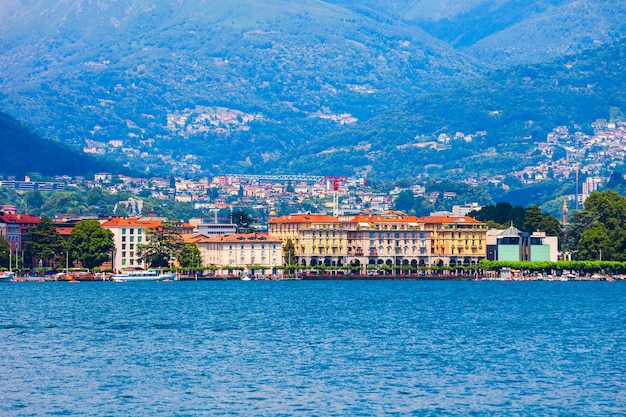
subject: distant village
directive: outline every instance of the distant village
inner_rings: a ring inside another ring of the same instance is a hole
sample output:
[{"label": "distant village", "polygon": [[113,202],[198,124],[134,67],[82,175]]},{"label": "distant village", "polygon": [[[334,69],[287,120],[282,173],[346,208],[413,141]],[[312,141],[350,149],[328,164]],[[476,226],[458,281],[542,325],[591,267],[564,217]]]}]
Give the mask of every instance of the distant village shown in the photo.
[{"label": "distant village", "polygon": [[[571,130],[565,126],[558,126],[548,133],[546,140],[537,142],[530,156],[538,163],[517,171],[489,177],[467,178],[463,181],[470,185],[491,183],[507,189],[506,176],[516,177],[523,184],[531,184],[550,179],[574,181],[574,176],[581,176],[580,188],[568,197],[570,201],[580,203],[592,192],[607,182],[611,169],[623,164],[626,151],[626,123],[599,120],[592,125],[593,133],[587,134],[578,129]],[[217,107],[202,107],[168,115],[167,129],[173,134],[185,136],[205,132],[221,135],[227,135],[236,130],[247,130],[249,122],[263,120],[263,115],[245,113],[232,109]],[[154,161],[155,166],[164,162],[170,164],[174,173],[184,173],[188,176],[199,176],[202,170],[194,155],[188,155],[176,161],[166,155],[151,155],[134,148],[120,138],[106,143],[89,141],[84,149],[85,153],[102,154],[122,152],[129,161],[138,159]],[[193,201],[202,200],[202,193],[209,187],[217,186],[227,195],[233,191],[231,187],[238,187],[240,182],[218,178],[176,183],[176,196],[181,201]],[[442,133],[436,138],[416,136],[414,142],[404,146],[427,146],[439,149],[445,149],[458,141],[470,142],[488,133],[484,131],[471,133],[457,132],[453,134]],[[155,196],[168,197],[168,180],[141,180],[121,177],[122,183],[116,184],[116,189],[137,189],[148,186],[155,191]],[[277,194],[276,185],[268,182],[253,183],[247,181],[241,182],[247,188],[245,197],[274,198]],[[310,116],[328,118],[342,124],[357,122],[351,115],[336,115],[328,113],[318,113]],[[298,185],[298,197],[309,197],[323,191],[323,187],[309,188]],[[416,182],[413,190],[416,196],[423,196],[432,201],[434,197]],[[373,196],[374,203],[386,204],[384,196]],[[74,182],[72,178],[62,178],[62,182]],[[95,182],[104,183],[100,176]],[[360,183],[357,178],[351,182]],[[348,210],[351,203],[346,201]]]}]

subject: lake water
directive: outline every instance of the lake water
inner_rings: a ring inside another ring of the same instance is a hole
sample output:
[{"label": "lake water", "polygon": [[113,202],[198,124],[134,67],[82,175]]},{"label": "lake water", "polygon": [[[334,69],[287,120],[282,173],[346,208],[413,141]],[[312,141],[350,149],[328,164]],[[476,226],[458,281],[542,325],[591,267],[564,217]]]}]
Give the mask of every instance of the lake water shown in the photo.
[{"label": "lake water", "polygon": [[562,415],[597,416],[626,415],[626,283],[586,282],[280,281],[169,282],[165,283],[0,283],[0,416],[82,415],[107,416],[173,415],[318,416],[423,415]]}]

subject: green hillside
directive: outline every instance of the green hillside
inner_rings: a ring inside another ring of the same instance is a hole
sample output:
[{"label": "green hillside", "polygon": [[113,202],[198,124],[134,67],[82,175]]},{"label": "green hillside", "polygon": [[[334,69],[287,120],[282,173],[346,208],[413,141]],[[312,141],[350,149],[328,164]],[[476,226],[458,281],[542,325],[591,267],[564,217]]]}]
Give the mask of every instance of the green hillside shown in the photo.
[{"label": "green hillside", "polygon": [[[556,125],[568,123],[586,124],[597,118],[607,117],[609,106],[621,108],[621,46],[609,48],[606,43],[625,35],[626,6],[620,3],[558,0],[471,0],[466,2],[422,0],[414,1],[352,0],[316,1],[261,0],[159,2],[140,0],[117,2],[80,2],[36,0],[0,3],[0,109],[30,125],[36,133],[80,150],[87,145],[106,151],[108,159],[157,174],[206,175],[229,172],[279,172],[333,174],[366,173],[381,180],[422,177],[461,178],[468,175],[491,175],[502,167],[515,168],[533,160],[527,150]],[[438,134],[454,135],[458,132],[473,135],[473,141],[437,147]],[[593,52],[561,59],[564,54],[593,48]],[[519,62],[544,62],[522,67]]]},{"label": "green hillside", "polygon": [[[469,176],[504,174],[532,162],[532,153],[537,143],[545,141],[547,133],[557,126],[579,126],[589,132],[589,125],[598,119],[609,119],[626,111],[626,42],[620,41],[612,45],[561,59],[552,63],[523,66],[495,72],[489,76],[456,88],[416,98],[401,110],[382,114],[366,122],[326,136],[323,140],[312,142],[302,151],[303,156],[293,162],[291,166],[335,166],[347,171],[358,170],[365,165],[371,165],[374,177],[390,179],[397,178],[413,178],[426,175],[436,178],[465,178]],[[452,141],[450,146],[441,147],[423,145],[435,142],[440,134],[454,136],[457,132],[475,136],[473,142]],[[486,135],[474,134],[485,131]]]},{"label": "green hillside", "polygon": [[20,178],[29,173],[36,172],[46,176],[65,175],[74,176],[78,175],[87,177],[99,171],[119,172],[117,168],[111,164],[99,161],[86,155],[75,152],[68,147],[57,142],[42,138],[27,127],[4,113],[0,112],[0,156],[0,176],[14,176]]}]

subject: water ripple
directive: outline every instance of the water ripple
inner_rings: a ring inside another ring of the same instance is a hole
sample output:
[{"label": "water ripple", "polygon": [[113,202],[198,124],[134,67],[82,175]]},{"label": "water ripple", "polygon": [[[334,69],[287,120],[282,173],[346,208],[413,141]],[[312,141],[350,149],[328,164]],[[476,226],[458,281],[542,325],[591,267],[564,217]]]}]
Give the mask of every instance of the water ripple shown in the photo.
[{"label": "water ripple", "polygon": [[0,415],[190,415],[329,415],[371,416],[376,415],[625,415],[626,361],[622,351],[626,343],[626,287],[621,283],[542,283],[377,281],[327,282],[218,282],[179,282],[166,286],[151,283],[63,285],[0,285],[0,313],[5,319],[0,329],[3,353],[0,357],[0,384],[3,388]]}]

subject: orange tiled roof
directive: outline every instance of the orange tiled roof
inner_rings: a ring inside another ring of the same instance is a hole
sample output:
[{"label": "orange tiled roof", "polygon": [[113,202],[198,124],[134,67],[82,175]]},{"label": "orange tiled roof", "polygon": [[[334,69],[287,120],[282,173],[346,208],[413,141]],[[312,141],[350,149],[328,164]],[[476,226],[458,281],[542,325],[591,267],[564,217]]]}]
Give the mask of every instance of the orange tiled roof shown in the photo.
[{"label": "orange tiled roof", "polygon": [[271,223],[333,223],[338,222],[338,219],[332,216],[324,214],[293,214],[289,215],[283,216],[269,221]]},{"label": "orange tiled roof", "polygon": [[73,228],[71,227],[58,227],[57,226],[56,231],[63,236],[68,236],[72,234]]},{"label": "orange tiled roof", "polygon": [[184,243],[195,243],[199,241],[201,241],[207,238],[208,237],[201,234],[182,234],[182,239]]},{"label": "orange tiled roof", "polygon": [[418,218],[416,216],[404,215],[400,215],[393,217],[386,216],[374,214],[370,214],[366,215],[358,215],[351,218],[351,222],[366,223],[405,223],[410,222],[412,223],[417,222]]},{"label": "orange tiled roof", "polygon": [[482,222],[471,217],[467,216],[460,216],[440,215],[435,216],[428,216],[420,217],[416,222],[423,223],[465,223],[482,224]]},{"label": "orange tiled roof", "polygon": [[120,227],[124,226],[133,227],[138,227],[155,228],[161,226],[161,221],[155,220],[140,220],[136,218],[114,218],[107,221],[102,224],[103,227]]}]

